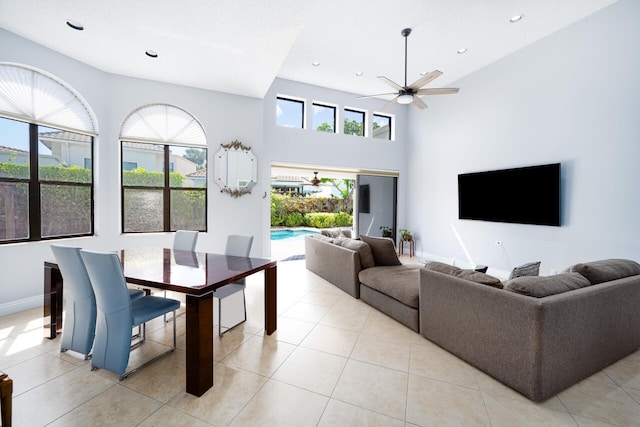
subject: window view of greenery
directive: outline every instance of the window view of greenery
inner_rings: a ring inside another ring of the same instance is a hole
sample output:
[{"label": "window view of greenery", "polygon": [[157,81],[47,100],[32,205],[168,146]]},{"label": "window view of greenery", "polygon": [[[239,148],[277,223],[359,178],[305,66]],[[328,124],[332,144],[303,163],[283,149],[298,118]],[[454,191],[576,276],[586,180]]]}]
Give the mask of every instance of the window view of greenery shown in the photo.
[{"label": "window view of greenery", "polygon": [[322,178],[319,182],[332,188],[332,194],[326,197],[311,193],[305,195],[302,191],[298,191],[301,187],[277,187],[272,189],[271,200],[271,225],[292,227],[303,226],[320,228],[352,226],[353,222],[353,193],[355,181],[350,179],[334,179]]},{"label": "window view of greenery", "polygon": [[303,129],[304,121],[304,102],[302,101],[278,97],[276,105],[276,124],[280,126]]},{"label": "window view of greenery", "polygon": [[328,106],[314,103],[313,106],[313,129],[318,131],[325,132],[334,133],[335,131],[336,111],[335,107]]},{"label": "window view of greenery", "polygon": [[[4,118],[0,118],[0,242],[8,242],[24,240],[38,240],[51,237],[83,235],[89,235],[93,232],[92,175],[91,165],[93,138],[89,136]],[[38,169],[38,182],[31,182],[30,168]],[[32,127],[37,134],[37,143],[30,143],[30,131]],[[32,160],[30,155],[31,151],[37,151],[37,156]],[[29,196],[31,191],[38,193],[35,198]],[[30,207],[29,200],[38,204]]]},{"label": "window view of greenery", "polygon": [[344,120],[344,134],[349,135],[364,136],[364,130],[365,114],[364,112],[345,109],[344,112],[345,115]]},{"label": "window view of greenery", "polygon": [[373,114],[373,138],[378,139],[391,140],[391,117],[377,114]]},{"label": "window view of greenery", "polygon": [[[123,232],[151,232],[172,231],[183,229],[206,231],[206,209],[207,149],[200,148],[133,142],[122,142],[123,222]],[[164,167],[166,158],[169,159],[169,168]],[[164,184],[168,177],[168,185]]]}]

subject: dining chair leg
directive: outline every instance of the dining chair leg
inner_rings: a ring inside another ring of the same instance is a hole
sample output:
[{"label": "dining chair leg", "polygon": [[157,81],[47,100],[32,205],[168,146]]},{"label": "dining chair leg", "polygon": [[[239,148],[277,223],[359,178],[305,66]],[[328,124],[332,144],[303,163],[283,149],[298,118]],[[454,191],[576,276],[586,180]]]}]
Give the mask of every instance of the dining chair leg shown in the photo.
[{"label": "dining chair leg", "polygon": [[[138,366],[125,373],[119,377],[119,381],[121,381],[132,375],[136,373],[145,367],[154,362],[175,351],[176,347],[176,322],[175,311],[173,311],[173,346],[166,351],[160,354]],[[146,328],[144,323],[142,328],[143,332],[143,335],[146,334]]]}]

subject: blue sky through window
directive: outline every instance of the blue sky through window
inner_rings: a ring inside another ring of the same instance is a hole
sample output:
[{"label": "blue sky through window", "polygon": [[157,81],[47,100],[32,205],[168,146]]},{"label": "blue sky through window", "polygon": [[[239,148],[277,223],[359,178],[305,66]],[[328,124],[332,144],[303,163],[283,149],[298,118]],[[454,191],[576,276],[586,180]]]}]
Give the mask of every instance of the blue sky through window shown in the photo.
[{"label": "blue sky through window", "polygon": [[303,117],[304,103],[300,101],[278,98],[276,108],[276,124],[279,126],[298,128],[303,128]]},{"label": "blue sky through window", "polygon": [[335,132],[335,107],[326,106],[317,104],[313,104],[313,129],[318,131],[318,127],[326,123],[329,125],[330,129],[322,129],[325,131]]}]

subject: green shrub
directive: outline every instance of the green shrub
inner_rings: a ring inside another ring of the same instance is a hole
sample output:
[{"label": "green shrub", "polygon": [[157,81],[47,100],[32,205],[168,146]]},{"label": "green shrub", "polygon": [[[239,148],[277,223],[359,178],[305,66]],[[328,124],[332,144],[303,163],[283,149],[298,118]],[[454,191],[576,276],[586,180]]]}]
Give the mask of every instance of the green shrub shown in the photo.
[{"label": "green shrub", "polygon": [[295,227],[304,225],[305,221],[304,217],[301,213],[297,212],[293,212],[293,213],[287,215],[284,222],[286,226],[291,227]]},{"label": "green shrub", "polygon": [[309,213],[305,215],[306,220],[307,224],[311,227],[320,228],[329,228],[335,226],[335,214],[331,213],[321,212],[316,213]]},{"label": "green shrub", "polygon": [[353,217],[347,213],[345,212],[339,212],[335,214],[335,225],[339,227],[347,226],[351,226],[353,223]]}]

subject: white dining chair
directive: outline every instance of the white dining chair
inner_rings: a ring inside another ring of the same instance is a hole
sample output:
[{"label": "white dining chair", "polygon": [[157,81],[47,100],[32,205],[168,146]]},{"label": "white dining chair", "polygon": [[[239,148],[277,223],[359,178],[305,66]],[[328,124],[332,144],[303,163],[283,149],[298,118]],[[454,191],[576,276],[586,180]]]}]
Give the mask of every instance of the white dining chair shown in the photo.
[{"label": "white dining chair", "polygon": [[[247,317],[246,309],[245,286],[245,278],[221,287],[214,291],[214,298],[218,298],[218,330],[220,336],[246,321]],[[244,319],[232,326],[226,327],[224,332],[222,332],[222,301],[227,298],[242,291],[244,311]],[[225,251],[225,255],[237,257],[248,257],[252,249],[253,236],[247,235],[239,235],[233,234],[227,236]]]}]

